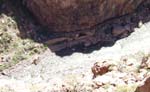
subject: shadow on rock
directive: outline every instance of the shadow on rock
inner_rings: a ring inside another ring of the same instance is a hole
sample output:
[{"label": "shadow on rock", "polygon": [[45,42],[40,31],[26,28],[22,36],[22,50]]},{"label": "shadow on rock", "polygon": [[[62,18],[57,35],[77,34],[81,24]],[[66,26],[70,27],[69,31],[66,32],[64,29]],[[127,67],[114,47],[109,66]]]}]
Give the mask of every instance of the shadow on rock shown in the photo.
[{"label": "shadow on rock", "polygon": [[[106,47],[111,46],[119,39],[121,39],[130,35],[134,30],[134,28],[139,27],[144,23],[149,22],[150,20],[150,5],[149,3],[145,3],[139,6],[133,13],[127,14],[123,16],[112,18],[94,26],[88,29],[86,29],[87,33],[82,33],[82,30],[81,30],[74,32],[69,33],[53,32],[49,32],[47,27],[45,27],[41,26],[31,13],[23,6],[21,0],[17,0],[17,2],[14,0],[11,1],[7,0],[0,5],[0,11],[1,15],[3,13],[14,18],[19,28],[20,34],[19,36],[23,39],[29,38],[30,39],[34,40],[35,42],[42,43],[48,46],[50,50],[56,53],[57,55],[62,56],[70,55],[75,52],[88,53],[90,53],[101,48],[101,47],[106,46]],[[78,38],[75,40],[70,37],[74,36]],[[91,31],[95,33],[90,33]]]}]

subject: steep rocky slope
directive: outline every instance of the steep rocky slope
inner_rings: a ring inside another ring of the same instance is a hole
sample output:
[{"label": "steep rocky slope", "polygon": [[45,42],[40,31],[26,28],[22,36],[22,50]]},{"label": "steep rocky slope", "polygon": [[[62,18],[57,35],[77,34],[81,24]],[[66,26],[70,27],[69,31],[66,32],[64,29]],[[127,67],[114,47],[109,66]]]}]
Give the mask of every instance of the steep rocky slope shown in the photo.
[{"label": "steep rocky slope", "polygon": [[[21,6],[17,6],[13,7],[14,3],[7,2],[6,4],[1,5],[0,1],[0,13],[1,11],[0,20],[0,92],[135,92],[149,92],[149,72],[150,64],[149,66],[150,58],[150,29],[150,23],[148,22],[150,19],[149,13],[150,9],[149,5],[145,5],[137,10],[137,14],[136,12],[130,15],[125,16],[100,25],[97,25],[94,30],[100,31],[104,34],[95,36],[99,38],[102,48],[92,50],[92,52],[88,54],[78,53],[76,52],[77,48],[80,49],[90,50],[92,48],[84,47],[70,48],[72,46],[67,45],[70,49],[75,52],[71,55],[61,57],[57,55],[53,52],[51,47],[47,48],[42,44],[37,42],[43,42],[48,39],[45,35],[41,34],[44,29],[37,24],[33,19],[26,15],[25,11],[21,8],[15,8]],[[113,46],[105,46],[101,42],[101,37],[106,38],[104,39],[116,42]],[[64,54],[69,51],[65,49],[60,52]],[[40,29],[41,29],[39,34],[35,32]],[[84,42],[90,41],[95,43],[89,39]],[[121,38],[125,38],[120,40],[116,41],[116,40]],[[80,34],[81,38],[84,35]],[[22,39],[22,34],[24,35]],[[131,29],[135,28],[135,30]],[[98,45],[94,45],[95,47]],[[133,33],[130,35],[128,34]],[[55,36],[58,37],[58,35]]]},{"label": "steep rocky slope", "polygon": [[[55,1],[40,0],[42,1],[29,0],[25,0],[25,4],[28,8],[37,18],[40,22],[42,24],[49,27],[49,29],[47,30],[40,30],[42,34],[42,31],[47,32],[46,34],[48,38],[44,42],[49,46],[51,50],[55,51],[59,51],[59,50],[72,47],[76,45],[80,45],[86,47],[97,44],[103,42],[111,42],[115,41],[116,38],[124,37],[129,34],[132,32],[132,24],[136,24],[139,20],[143,20],[148,14],[147,10],[143,4],[138,7],[138,6],[143,0],[124,0],[120,1],[114,0],[109,1],[105,0],[97,0],[93,1],[93,0],[84,1],[72,0],[74,1],[68,0],[63,0],[58,2],[54,0]],[[125,14],[132,13],[130,12],[134,12],[134,13],[128,15],[133,15],[131,16],[126,15],[126,17],[120,16]],[[141,11],[145,15],[140,15],[137,11]],[[119,28],[123,29],[119,32],[116,32],[116,30],[121,29]],[[119,19],[115,21],[111,21],[112,19],[116,19],[118,18]],[[150,0],[144,0],[145,3],[146,5],[146,2]],[[117,27],[116,26],[120,25],[120,27],[115,28]],[[114,28],[115,32],[112,32]],[[62,5],[67,5],[69,6],[64,6]],[[126,35],[121,34],[126,33]],[[134,11],[136,9],[136,13]],[[139,15],[141,16],[136,16]]]},{"label": "steep rocky slope", "polygon": [[62,1],[54,0],[49,0],[51,1],[45,0],[24,0],[25,5],[28,7],[31,12],[33,12],[33,13],[41,23],[42,24],[46,26],[51,30],[48,31],[66,32],[79,31],[84,30],[86,33],[86,30],[106,20],[111,18],[116,17],[132,12],[143,2],[149,1],[147,0],[105,0],[79,0],[60,0]]},{"label": "steep rocky slope", "polygon": [[[95,51],[89,54],[75,53],[72,55],[64,57],[61,57],[57,56],[53,53],[50,52],[52,51],[47,51],[40,56],[36,59],[36,63],[31,60],[30,62],[26,63],[21,63],[16,66],[4,71],[0,78],[0,90],[2,90],[2,92],[19,92],[20,90],[26,92],[69,92],[67,91],[74,92],[110,92],[134,92],[139,84],[141,84],[145,77],[149,76],[149,69],[147,65],[142,66],[142,62],[146,62],[149,58],[150,50],[150,43],[149,45],[150,39],[150,23],[146,23],[140,28],[136,28],[134,32],[128,37],[118,41],[111,47],[104,47],[101,49],[97,51]],[[99,74],[96,78],[92,79],[93,75],[91,71],[91,68],[95,62],[98,62],[103,63],[101,62],[106,61],[105,63],[112,65],[111,71],[107,72],[99,77]]]},{"label": "steep rocky slope", "polygon": [[21,61],[26,60],[29,58],[30,58],[36,54],[38,54],[44,51],[45,50],[45,46],[43,44],[37,43],[30,39],[21,39],[19,35],[20,35],[19,29],[17,24],[15,20],[11,17],[5,14],[1,14],[0,17],[0,71],[1,71],[14,65]]}]

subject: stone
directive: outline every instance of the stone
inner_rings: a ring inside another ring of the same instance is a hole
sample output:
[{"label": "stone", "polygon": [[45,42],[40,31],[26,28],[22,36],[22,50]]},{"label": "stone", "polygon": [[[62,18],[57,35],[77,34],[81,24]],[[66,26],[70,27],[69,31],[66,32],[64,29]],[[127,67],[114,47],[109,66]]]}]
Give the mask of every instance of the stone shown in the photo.
[{"label": "stone", "polygon": [[148,77],[143,84],[138,87],[135,92],[150,92],[150,77]]},{"label": "stone", "polygon": [[93,74],[93,78],[95,78],[99,75],[102,75],[108,72],[109,70],[110,65],[111,66],[108,62],[104,61],[105,62],[100,63],[102,62],[96,62],[92,68],[91,69]]},{"label": "stone", "polygon": [[142,60],[140,67],[143,68],[150,69],[150,57],[143,57]]},{"label": "stone", "polygon": [[133,12],[142,2],[145,2],[149,0],[23,0],[26,6],[33,14],[38,20],[41,24],[49,28],[50,31],[61,32],[71,32],[76,31],[89,29],[100,23],[107,20],[111,18],[117,17],[125,14]]}]

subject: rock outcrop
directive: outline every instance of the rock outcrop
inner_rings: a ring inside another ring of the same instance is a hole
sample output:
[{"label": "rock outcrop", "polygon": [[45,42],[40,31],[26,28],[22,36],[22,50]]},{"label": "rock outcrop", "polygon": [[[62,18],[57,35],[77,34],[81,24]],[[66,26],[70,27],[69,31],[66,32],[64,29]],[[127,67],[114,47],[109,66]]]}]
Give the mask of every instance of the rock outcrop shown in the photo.
[{"label": "rock outcrop", "polygon": [[24,0],[25,5],[28,7],[31,12],[35,15],[42,25],[46,26],[51,30],[49,31],[62,32],[70,32],[80,30],[85,30],[90,28],[108,19],[126,14],[131,12],[138,7],[139,4],[146,1],[147,0]]},{"label": "rock outcrop", "polygon": [[148,78],[147,78],[143,84],[144,85],[139,86],[136,90],[135,92],[150,92],[150,77]]},{"label": "rock outcrop", "polygon": [[91,69],[93,74],[93,78],[96,78],[97,75],[102,75],[108,72],[109,71],[109,67],[112,66],[106,61],[102,61],[104,62],[96,62],[92,68]]}]

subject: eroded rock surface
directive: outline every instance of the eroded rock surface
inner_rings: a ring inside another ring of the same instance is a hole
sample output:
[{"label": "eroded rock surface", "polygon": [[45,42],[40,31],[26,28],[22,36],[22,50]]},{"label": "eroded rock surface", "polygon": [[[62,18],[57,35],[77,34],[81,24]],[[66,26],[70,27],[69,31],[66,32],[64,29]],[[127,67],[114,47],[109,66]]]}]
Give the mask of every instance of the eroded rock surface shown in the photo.
[{"label": "eroded rock surface", "polygon": [[144,1],[149,1],[147,0],[24,0],[26,5],[37,18],[40,22],[42,24],[50,29],[50,31],[65,32],[70,32],[80,30],[85,30],[90,28],[104,21],[113,17],[115,17],[126,14],[131,12],[138,7],[138,5]]},{"label": "eroded rock surface", "polygon": [[108,72],[109,71],[109,67],[112,66],[106,61],[102,62],[96,62],[92,68],[91,69],[93,74],[93,78],[94,78],[98,75],[102,75]]},{"label": "eroded rock surface", "polygon": [[[145,66],[144,68],[140,67],[143,62],[147,62],[149,57],[150,49],[150,30],[149,32],[150,23],[146,23],[148,24],[145,24],[139,29],[136,28],[134,33],[132,33],[129,37],[122,39],[118,41],[111,47],[104,47],[101,49],[93,52],[89,54],[75,53],[72,55],[64,57],[60,57],[56,55],[49,50],[43,53],[39,57],[39,62],[36,64],[32,64],[33,60],[38,59],[37,57],[28,61],[21,62],[15,66],[3,71],[0,76],[0,91],[3,92],[59,92],[135,92],[136,89],[139,83],[140,84],[149,74],[149,70],[145,69]],[[111,65],[110,69],[112,70],[104,74],[102,74],[98,76],[94,79],[92,79],[91,66],[96,62],[100,62],[96,65],[100,66],[104,66]],[[104,61],[108,61],[108,63],[106,62],[102,62]]]},{"label": "eroded rock surface", "polygon": [[137,92],[150,92],[150,77],[148,77],[143,84],[144,85],[139,86],[136,91]]}]

